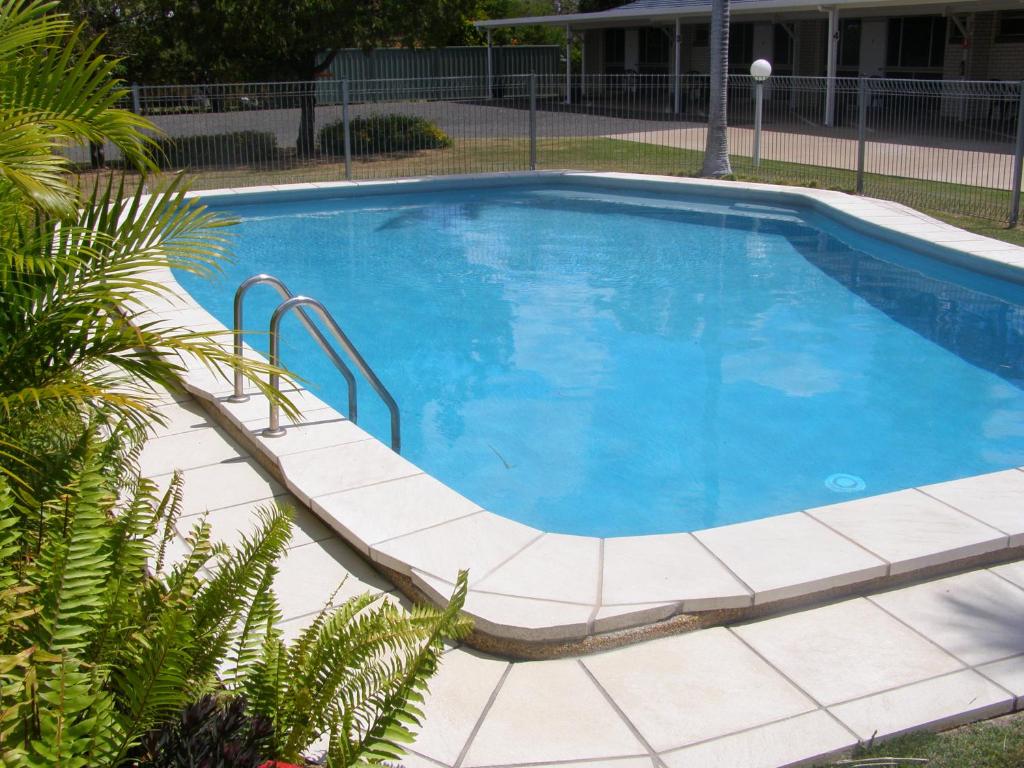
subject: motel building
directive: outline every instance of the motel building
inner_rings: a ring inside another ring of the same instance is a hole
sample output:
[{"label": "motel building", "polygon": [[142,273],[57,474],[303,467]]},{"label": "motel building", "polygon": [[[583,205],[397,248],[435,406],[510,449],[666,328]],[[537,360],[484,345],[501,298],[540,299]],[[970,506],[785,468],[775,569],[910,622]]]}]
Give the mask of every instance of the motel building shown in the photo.
[{"label": "motel building", "polygon": [[[823,123],[842,122],[842,101],[837,105],[833,92],[836,78],[857,77],[905,79],[929,81],[1024,81],[1024,0],[985,0],[945,3],[896,0],[834,0],[828,4],[813,0],[731,0],[730,9],[729,73],[747,75],[752,61],[766,58],[772,65],[773,75],[828,78],[829,92]],[[536,25],[556,26],[565,30],[567,45],[579,46],[575,65],[567,54],[565,75],[581,85],[569,90],[569,95],[596,97],[617,78],[595,78],[586,76],[705,75],[709,70],[709,23],[712,0],[635,0],[613,9],[600,12],[478,21],[475,25],[488,33],[497,28]],[[686,94],[682,76],[673,87],[676,112],[686,112]]]}]

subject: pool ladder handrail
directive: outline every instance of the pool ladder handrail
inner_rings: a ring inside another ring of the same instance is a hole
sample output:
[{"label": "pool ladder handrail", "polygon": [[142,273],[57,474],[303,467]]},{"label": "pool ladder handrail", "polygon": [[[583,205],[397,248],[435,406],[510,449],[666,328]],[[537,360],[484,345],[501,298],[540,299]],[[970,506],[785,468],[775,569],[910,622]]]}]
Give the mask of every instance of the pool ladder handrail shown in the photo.
[{"label": "pool ladder handrail", "polygon": [[[233,353],[235,360],[240,362],[243,358],[244,312],[244,300],[249,290],[257,285],[265,284],[274,287],[283,300],[291,299],[295,296],[281,279],[269,274],[259,273],[246,279],[237,287],[233,301]],[[305,311],[299,310],[300,320],[322,350],[329,358],[345,379],[348,387],[348,417],[353,423],[357,422],[358,415],[357,411],[356,380],[351,370],[333,348]],[[237,364],[234,369],[233,393],[227,400],[233,403],[240,403],[248,401],[249,397],[244,391],[244,378],[241,366]]]},{"label": "pool ladder handrail", "polygon": [[[309,307],[316,312],[338,342],[353,361],[389,410],[390,414],[391,447],[394,452],[399,453],[401,448],[400,431],[400,415],[398,406],[393,397],[343,331],[323,304],[314,298],[300,295],[287,299],[276,308],[271,318],[270,327],[270,364],[276,368],[280,366],[280,332],[279,327],[282,320],[291,310],[297,309],[301,312],[303,307]],[[270,415],[268,428],[263,431],[263,436],[274,437],[283,435],[286,431],[280,427],[279,419],[280,409],[276,401],[272,400],[270,404]],[[275,390],[279,390],[279,374],[272,372],[270,376],[270,387]]]},{"label": "pool ladder handrail", "polygon": [[[356,383],[351,371],[312,321],[304,307],[314,310],[337,341],[388,408],[390,415],[391,449],[400,454],[400,413],[396,401],[335,320],[327,308],[319,301],[310,297],[293,295],[280,279],[262,273],[244,281],[236,292],[235,307],[235,354],[240,359],[242,352],[241,346],[242,300],[249,288],[260,283],[273,285],[285,300],[276,307],[270,320],[270,364],[275,368],[280,368],[280,323],[290,311],[296,310],[302,323],[346,379],[349,389],[349,419],[355,424],[357,414],[355,397]],[[267,437],[283,436],[286,432],[280,425],[280,406],[271,398],[268,427],[261,433]],[[269,386],[275,391],[280,392],[280,375],[271,372]],[[234,398],[241,394],[241,370],[236,367]]]}]

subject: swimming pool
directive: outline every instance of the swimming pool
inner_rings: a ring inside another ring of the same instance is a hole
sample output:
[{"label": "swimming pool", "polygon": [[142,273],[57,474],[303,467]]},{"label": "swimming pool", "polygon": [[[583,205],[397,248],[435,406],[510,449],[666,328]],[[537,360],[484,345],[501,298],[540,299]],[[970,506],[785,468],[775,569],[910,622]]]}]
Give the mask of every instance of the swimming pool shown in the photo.
[{"label": "swimming pool", "polygon": [[[244,278],[261,270],[279,275],[296,291],[322,299],[395,395],[403,413],[404,455],[487,509],[544,530],[602,536],[696,530],[1024,464],[1024,288],[963,270],[855,232],[807,209],[588,187],[521,184],[513,187],[230,205],[241,220],[234,264],[214,284],[178,276],[192,294],[228,326],[232,290]],[[342,382],[296,325],[286,331],[285,363],[316,385],[317,393],[344,411]],[[381,437],[387,434],[385,414],[363,386],[360,423]],[[253,291],[247,326],[261,329],[277,298]]]}]

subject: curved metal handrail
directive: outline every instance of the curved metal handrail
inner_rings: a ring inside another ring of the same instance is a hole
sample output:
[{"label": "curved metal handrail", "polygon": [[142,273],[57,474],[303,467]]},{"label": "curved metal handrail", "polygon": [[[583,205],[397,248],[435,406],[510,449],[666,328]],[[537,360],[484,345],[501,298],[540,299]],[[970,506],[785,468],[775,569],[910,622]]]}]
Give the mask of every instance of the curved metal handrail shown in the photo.
[{"label": "curved metal handrail", "polygon": [[[401,444],[400,435],[400,418],[398,406],[395,400],[342,330],[325,306],[318,300],[304,296],[294,296],[284,301],[275,309],[270,322],[270,364],[277,368],[280,363],[280,324],[285,315],[293,309],[298,309],[302,313],[302,307],[309,307],[315,311],[347,354],[351,357],[357,367],[386,405],[390,413],[391,421],[391,447],[396,453],[400,453]],[[274,437],[284,435],[285,431],[280,425],[280,409],[276,401],[271,398],[268,428],[263,431],[263,436]],[[273,372],[270,376],[270,387],[275,390],[279,389],[279,375]]]},{"label": "curved metal handrail", "polygon": [[[233,318],[234,358],[238,361],[242,361],[243,351],[243,303],[245,295],[254,285],[265,284],[273,286],[284,300],[291,299],[295,296],[280,279],[270,274],[261,273],[250,277],[243,281],[236,290],[233,303]],[[316,326],[306,312],[300,308],[298,314],[301,321],[307,330],[346,380],[348,391],[348,417],[353,423],[357,422],[356,380],[353,373]],[[240,365],[236,365],[234,371],[234,391],[227,401],[237,403],[248,401],[248,396],[244,392],[244,379]]]}]

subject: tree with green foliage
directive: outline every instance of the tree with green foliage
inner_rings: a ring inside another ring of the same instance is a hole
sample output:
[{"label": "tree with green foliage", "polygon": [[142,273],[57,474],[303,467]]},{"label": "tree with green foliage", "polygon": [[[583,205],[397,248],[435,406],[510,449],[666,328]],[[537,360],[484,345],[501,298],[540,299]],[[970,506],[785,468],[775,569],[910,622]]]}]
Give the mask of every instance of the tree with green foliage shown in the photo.
[{"label": "tree with green foliage", "polygon": [[316,96],[314,81],[325,74],[340,49],[403,46],[441,46],[459,42],[476,13],[478,0],[203,0],[133,0],[125,4],[111,0],[69,0],[69,9],[94,32],[109,35],[106,51],[125,58],[124,67],[131,78],[143,82],[218,82],[295,81],[299,83],[301,115],[297,149],[301,157],[313,153]]},{"label": "tree with green foliage", "polygon": [[[109,182],[83,192],[71,183],[66,147],[109,140],[143,175],[153,168],[145,119],[117,108],[127,91],[113,75],[118,63],[100,54],[52,1],[0,0],[0,340],[0,764],[11,767],[116,768],[142,756],[144,738],[181,719],[182,710],[212,695],[229,700],[244,696],[252,713],[274,725],[266,757],[295,760],[314,739],[327,738],[332,766],[397,760],[421,716],[419,705],[447,638],[459,637],[470,628],[459,612],[466,590],[462,577],[446,610],[418,607],[407,613],[382,596],[362,596],[328,608],[296,641],[282,639],[272,583],[292,529],[287,510],[261,510],[256,530],[233,549],[212,542],[205,520],[192,527],[180,552],[171,549],[183,496],[179,479],[164,494],[138,472],[137,459],[146,428],[159,418],[156,394],[194,360],[225,368],[235,361],[214,336],[147,320],[139,310],[140,296],[166,292],[158,276],[171,267],[209,272],[227,253],[226,222],[175,185],[147,196]],[[271,368],[249,361],[242,371],[271,397],[262,376]]]},{"label": "tree with green foliage", "polygon": [[[64,0],[63,6],[94,35],[102,35],[101,49],[121,59],[122,74],[131,81],[143,83],[214,83],[268,81],[294,81],[302,84],[299,101],[301,109],[297,151],[302,157],[313,153],[316,96],[313,81],[327,73],[339,49],[362,48],[369,56],[376,47],[428,47],[483,44],[486,38],[470,22],[481,19],[547,15],[577,11],[577,3],[549,0],[259,0]],[[552,26],[495,29],[492,37],[495,44],[561,45],[565,32]]]},{"label": "tree with green foliage", "polygon": [[[557,3],[553,0],[481,0],[476,12],[476,20],[532,17],[574,12],[577,10],[575,3]],[[524,26],[522,27],[500,27],[492,30],[492,44],[497,45],[564,45],[565,33],[563,29],[551,26]],[[479,45],[486,42],[486,35],[472,26],[468,27],[464,44]]]}]

